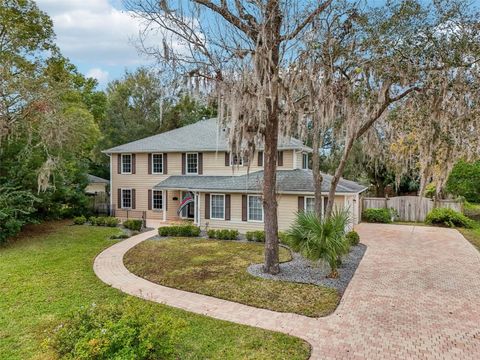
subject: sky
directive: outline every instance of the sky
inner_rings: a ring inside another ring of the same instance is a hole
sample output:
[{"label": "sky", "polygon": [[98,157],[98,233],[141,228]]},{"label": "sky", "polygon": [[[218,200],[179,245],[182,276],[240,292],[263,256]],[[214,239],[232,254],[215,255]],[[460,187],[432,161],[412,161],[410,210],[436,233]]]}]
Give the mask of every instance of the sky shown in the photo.
[{"label": "sky", "polygon": [[57,39],[57,43],[63,55],[69,58],[72,63],[76,65],[83,74],[97,79],[102,89],[109,81],[120,78],[126,69],[132,70],[142,65],[148,65],[150,61],[138,53],[134,45],[140,29],[139,21],[131,17],[129,13],[121,9],[121,0],[36,0],[38,7],[45,12],[52,18]]},{"label": "sky", "polygon": [[[57,39],[57,43],[63,55],[69,58],[85,76],[96,78],[99,82],[100,88],[104,88],[108,82],[122,77],[126,69],[132,70],[142,65],[149,65],[152,60],[140,55],[134,45],[141,27],[140,21],[134,18],[126,11],[122,9],[122,0],[36,0],[39,8],[47,13],[52,18]],[[386,0],[366,0],[371,4],[378,5]],[[470,0],[474,4],[480,4],[480,0]],[[153,43],[161,39],[152,39]]]}]

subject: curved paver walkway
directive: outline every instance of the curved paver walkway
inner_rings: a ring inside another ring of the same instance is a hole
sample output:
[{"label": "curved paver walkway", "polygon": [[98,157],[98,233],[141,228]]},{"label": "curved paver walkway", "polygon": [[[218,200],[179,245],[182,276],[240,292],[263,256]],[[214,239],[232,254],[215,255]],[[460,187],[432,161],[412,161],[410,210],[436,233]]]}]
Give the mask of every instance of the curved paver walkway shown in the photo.
[{"label": "curved paver walkway", "polygon": [[325,318],[314,319],[299,315],[273,312],[215,298],[174,289],[155,284],[130,273],[123,264],[123,256],[128,249],[156,234],[156,231],[147,232],[118,243],[107,249],[95,259],[94,270],[98,277],[108,284],[132,295],[220,319],[286,333],[305,339],[312,345],[312,359],[480,359],[480,255],[456,230],[426,227],[417,227],[400,225],[361,224],[356,228],[368,248],[335,313]]}]

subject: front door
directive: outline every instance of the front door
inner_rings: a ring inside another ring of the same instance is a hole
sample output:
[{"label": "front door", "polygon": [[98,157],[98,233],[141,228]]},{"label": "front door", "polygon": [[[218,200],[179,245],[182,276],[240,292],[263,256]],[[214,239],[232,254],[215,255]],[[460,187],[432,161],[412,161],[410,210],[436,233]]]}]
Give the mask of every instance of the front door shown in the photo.
[{"label": "front door", "polygon": [[[182,218],[193,219],[194,219],[195,207],[194,202],[187,204],[187,206],[186,207],[182,209],[181,216]],[[187,194],[186,192],[182,192],[181,195],[182,195],[182,199]]]}]

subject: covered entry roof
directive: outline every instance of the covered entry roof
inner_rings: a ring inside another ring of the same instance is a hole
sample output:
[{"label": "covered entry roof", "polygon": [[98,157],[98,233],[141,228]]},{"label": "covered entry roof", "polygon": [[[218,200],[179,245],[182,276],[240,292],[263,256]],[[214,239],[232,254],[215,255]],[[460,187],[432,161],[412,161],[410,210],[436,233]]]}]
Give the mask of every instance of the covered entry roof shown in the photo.
[{"label": "covered entry roof", "polygon": [[[244,175],[235,176],[175,175],[168,178],[157,184],[154,188],[160,190],[166,190],[173,189],[199,191],[228,192],[261,192],[263,181],[263,171],[259,171]],[[305,193],[314,193],[312,170],[294,169],[296,170],[277,170],[277,191],[280,193],[294,192]],[[358,193],[364,191],[367,187],[352,181],[341,179],[337,187],[337,193]],[[331,184],[332,175],[323,174],[322,192],[328,192]]]}]

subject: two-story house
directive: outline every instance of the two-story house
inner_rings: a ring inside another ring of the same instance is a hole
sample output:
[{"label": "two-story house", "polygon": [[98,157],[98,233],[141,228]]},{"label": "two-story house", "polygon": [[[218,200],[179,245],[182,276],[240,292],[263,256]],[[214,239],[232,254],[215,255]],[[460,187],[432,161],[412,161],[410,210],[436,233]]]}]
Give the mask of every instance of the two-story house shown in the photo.
[{"label": "two-story house", "polygon": [[[198,226],[213,228],[234,228],[243,233],[250,230],[263,229],[262,183],[263,179],[263,152],[261,146],[251,159],[244,159],[230,154],[226,131],[215,119],[208,119],[177,129],[115,147],[104,151],[110,158],[111,180],[111,205],[117,217],[124,218],[142,214],[152,226],[163,221],[190,219]],[[292,223],[297,211],[312,211],[314,204],[313,173],[308,168],[308,155],[312,150],[296,138],[279,138],[277,181],[279,230],[286,230]],[[359,194],[366,188],[356,183],[342,179],[337,188],[335,203],[337,207],[348,208],[355,224],[359,218]],[[325,174],[321,192],[326,196],[329,189],[331,176]]]}]

